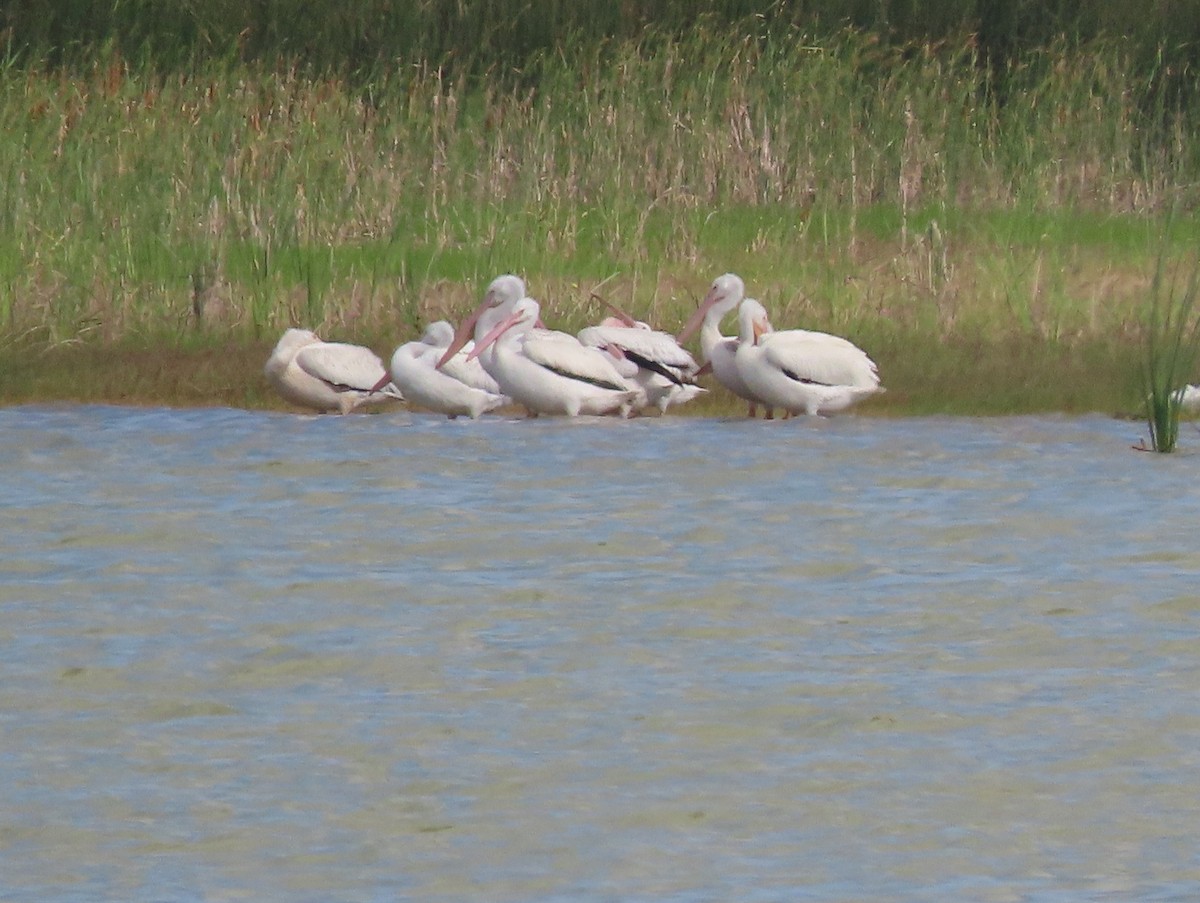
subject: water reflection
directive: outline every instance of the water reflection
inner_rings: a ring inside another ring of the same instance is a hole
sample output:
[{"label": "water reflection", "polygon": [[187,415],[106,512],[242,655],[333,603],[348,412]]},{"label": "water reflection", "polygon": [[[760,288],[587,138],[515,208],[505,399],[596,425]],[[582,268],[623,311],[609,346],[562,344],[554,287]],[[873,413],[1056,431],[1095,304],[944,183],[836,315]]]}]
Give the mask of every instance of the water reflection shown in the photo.
[{"label": "water reflection", "polygon": [[233,411],[30,407],[0,411],[0,486],[7,505],[0,560],[0,876],[13,899],[834,900],[1192,899],[1200,886],[1194,829],[1200,815],[1200,709],[1196,645],[1200,597],[1195,457],[1132,454],[1140,426],[1101,418],[841,420],[777,423],[711,420],[456,422],[410,414],[314,418]]}]

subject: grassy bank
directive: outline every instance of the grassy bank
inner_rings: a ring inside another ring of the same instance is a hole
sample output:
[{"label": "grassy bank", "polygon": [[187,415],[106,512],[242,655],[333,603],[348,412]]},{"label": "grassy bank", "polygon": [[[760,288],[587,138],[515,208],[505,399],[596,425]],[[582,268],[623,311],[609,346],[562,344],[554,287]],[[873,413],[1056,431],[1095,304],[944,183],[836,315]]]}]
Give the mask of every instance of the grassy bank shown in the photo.
[{"label": "grassy bank", "polygon": [[522,272],[556,324],[575,330],[599,313],[593,288],[663,328],[678,328],[715,275],[735,269],[780,325],[824,329],[850,336],[876,356],[890,391],[877,410],[1115,409],[1132,402],[1145,303],[1168,211],[1176,210],[1172,238],[1180,252],[1197,241],[1197,145],[1193,121],[1164,100],[1149,107],[1119,43],[1099,43],[1014,59],[1005,83],[1020,86],[1000,103],[970,44],[889,48],[855,32],[813,43],[794,32],[696,31],[679,41],[650,37],[539,57],[520,78],[453,78],[428,65],[399,68],[364,85],[224,62],[169,75],[109,55],[80,77],[29,65],[0,71],[0,401],[80,397],[153,401],[264,404],[260,365],[279,330],[296,324],[387,351],[432,318],[461,316],[497,272]]},{"label": "grassy bank", "polygon": [[[1070,344],[1011,339],[1002,342],[958,340],[948,344],[929,339],[922,344],[881,342],[870,349],[881,364],[888,392],[861,406],[860,413],[881,416],[924,414],[989,415],[1047,412],[1093,412],[1132,417],[1140,414],[1138,388],[1129,375],[1138,371],[1140,351],[1126,344],[1099,340]],[[268,342],[238,342],[154,348],[143,344],[85,345],[36,350],[27,348],[5,354],[0,372],[0,399],[5,404],[42,403],[51,401],[139,405],[226,406],[254,409],[287,409],[261,376],[261,367],[270,349]],[[734,416],[744,413],[745,406],[709,382],[715,391],[679,412],[684,414]]]}]

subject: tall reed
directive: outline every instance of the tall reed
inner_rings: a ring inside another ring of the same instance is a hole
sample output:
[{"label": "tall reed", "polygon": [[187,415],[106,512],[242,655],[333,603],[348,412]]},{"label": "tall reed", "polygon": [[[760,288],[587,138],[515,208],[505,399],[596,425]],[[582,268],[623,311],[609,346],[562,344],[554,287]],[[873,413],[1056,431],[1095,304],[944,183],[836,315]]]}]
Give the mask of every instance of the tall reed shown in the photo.
[{"label": "tall reed", "polygon": [[1023,88],[1000,101],[971,41],[896,47],[850,29],[821,38],[754,19],[743,28],[696,27],[679,36],[652,30],[626,40],[565,46],[530,58],[519,73],[470,74],[427,63],[377,70],[367,82],[220,59],[168,74],[115,53],[95,58],[80,75],[37,64],[0,69],[0,331],[60,342],[93,336],[190,335],[198,323],[209,332],[262,335],[295,322],[345,333],[408,328],[428,313],[453,314],[491,275],[517,269],[551,292],[567,317],[585,317],[589,284],[619,273],[621,288],[664,320],[680,319],[714,273],[738,268],[785,312],[817,317],[819,327],[882,320],[872,328],[930,330],[940,335],[1033,331],[1055,339],[1124,330],[1137,321],[1136,288],[1115,280],[1111,289],[1072,286],[1070,275],[1088,251],[1040,238],[1061,223],[1100,220],[1115,234],[1134,232],[1168,208],[1196,206],[1200,146],[1190,111],[1163,103],[1148,123],[1121,42],[1107,41],[1014,58],[1002,78]]},{"label": "tall reed", "polygon": [[1165,453],[1173,452],[1177,446],[1184,385],[1192,376],[1200,351],[1200,323],[1197,319],[1197,296],[1200,291],[1200,262],[1194,261],[1186,271],[1170,264],[1165,254],[1160,256],[1153,280],[1147,313],[1143,375],[1146,415],[1153,451]]}]

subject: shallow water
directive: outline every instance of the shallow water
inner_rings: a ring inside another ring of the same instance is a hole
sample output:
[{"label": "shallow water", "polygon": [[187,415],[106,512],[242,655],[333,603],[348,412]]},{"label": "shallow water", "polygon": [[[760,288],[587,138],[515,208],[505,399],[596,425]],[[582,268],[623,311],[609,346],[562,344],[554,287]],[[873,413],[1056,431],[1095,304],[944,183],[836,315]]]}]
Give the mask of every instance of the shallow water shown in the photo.
[{"label": "shallow water", "polygon": [[223,410],[23,407],[0,411],[0,650],[0,898],[25,901],[142,900],[702,901],[851,900],[1195,900],[1200,892],[1200,498],[1197,455],[1153,455],[1132,453],[1143,427],[1100,417],[757,422],[689,418],[456,422],[406,413],[320,418]]}]

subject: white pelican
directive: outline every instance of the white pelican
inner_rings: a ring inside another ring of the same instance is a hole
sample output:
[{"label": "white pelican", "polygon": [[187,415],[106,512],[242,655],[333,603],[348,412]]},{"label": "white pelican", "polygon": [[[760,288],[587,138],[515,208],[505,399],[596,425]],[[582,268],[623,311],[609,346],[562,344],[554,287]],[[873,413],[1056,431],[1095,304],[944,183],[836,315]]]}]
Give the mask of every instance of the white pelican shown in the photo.
[{"label": "white pelican", "polygon": [[509,403],[509,399],[500,393],[497,385],[476,360],[467,361],[467,352],[458,352],[442,370],[436,366],[453,335],[453,328],[446,321],[437,321],[427,327],[421,340],[404,343],[395,350],[390,363],[391,380],[403,393],[409,402],[453,418],[462,415],[474,418]]},{"label": "white pelican", "polygon": [[[525,297],[525,283],[521,278],[509,273],[495,278],[489,285],[481,303],[459,326],[452,340],[436,364],[440,368],[453,367],[456,361],[467,359],[474,363],[476,358],[490,377],[493,348],[471,353],[472,336],[481,337],[509,314],[517,303]],[[528,330],[529,334],[547,342],[561,342],[571,348],[579,345],[578,339],[566,333],[546,329],[539,319],[535,319],[534,325]]]},{"label": "white pelican", "polygon": [[[441,370],[468,386],[493,394],[502,394],[494,378],[489,375],[476,358],[468,361],[468,356],[473,346],[473,342],[468,340],[467,344],[441,366]],[[433,363],[437,364],[453,342],[455,329],[449,322],[442,320],[428,324],[420,341],[434,352]]]},{"label": "white pelican", "polygon": [[881,391],[876,365],[862,350],[846,339],[825,333],[800,330],[770,331],[765,309],[755,299],[744,299],[739,308],[740,342],[736,354],[736,364],[743,379],[751,391],[771,405],[782,408],[790,414],[802,412],[812,415],[841,411],[869,396]]},{"label": "white pelican", "polygon": [[[506,315],[518,301],[525,297],[525,283],[520,277],[510,274],[505,274],[497,277],[490,283],[479,306],[460,324],[451,341],[437,362],[438,368],[444,368],[477,332],[476,326],[480,318],[486,311],[497,310]],[[484,360],[484,370],[488,369]]]},{"label": "white pelican", "polygon": [[624,380],[608,358],[597,349],[587,347],[564,333],[543,333],[533,331],[541,309],[535,299],[525,298],[516,303],[507,314],[497,307],[484,312],[476,321],[476,343],[471,355],[479,357],[507,395],[527,408],[531,414],[599,415],[617,412],[626,415],[640,393]]},{"label": "white pelican", "polygon": [[701,304],[679,333],[676,341],[682,344],[699,328],[701,352],[717,381],[731,392],[749,402],[748,416],[756,416],[756,406],[762,404],[766,409],[766,418],[771,419],[773,412],[768,402],[752,391],[742,378],[735,359],[739,341],[738,337],[725,337],[720,332],[720,320],[738,306],[744,295],[744,283],[736,274],[728,273],[715,279]]},{"label": "white pelican", "polygon": [[321,412],[348,413],[361,405],[402,398],[400,391],[388,381],[387,372],[378,356],[368,348],[356,345],[323,342],[312,331],[292,328],[285,331],[263,368],[267,379],[284,399],[294,404]]},{"label": "white pelican", "polygon": [[706,390],[693,382],[700,368],[692,355],[669,334],[654,330],[646,323],[635,320],[608,304],[618,316],[605,318],[599,325],[583,329],[578,335],[579,341],[587,346],[597,348],[609,354],[621,375],[641,388],[642,397],[637,404],[641,407],[656,407],[664,414],[669,405],[687,402]]}]

